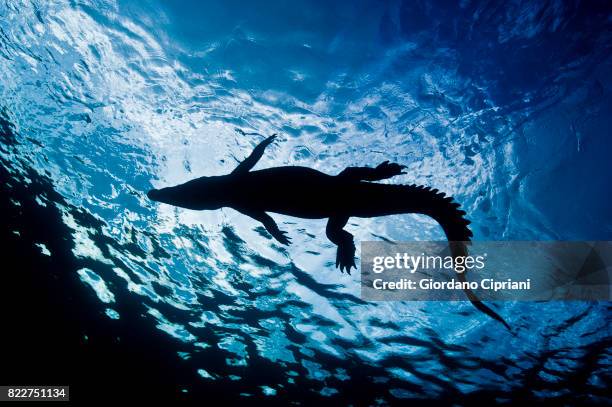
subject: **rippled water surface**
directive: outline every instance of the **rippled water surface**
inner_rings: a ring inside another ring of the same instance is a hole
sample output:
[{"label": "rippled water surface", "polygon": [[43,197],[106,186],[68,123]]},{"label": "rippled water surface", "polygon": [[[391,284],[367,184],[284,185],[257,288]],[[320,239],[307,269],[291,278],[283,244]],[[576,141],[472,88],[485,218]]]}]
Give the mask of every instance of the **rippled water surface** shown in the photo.
[{"label": "rippled water surface", "polygon": [[[290,247],[279,246],[256,222],[232,210],[196,212],[153,203],[146,198],[147,190],[230,171],[263,138],[253,133],[281,135],[257,166],[304,165],[335,174],[348,165],[374,165],[388,159],[407,165],[407,173],[391,182],[426,184],[454,195],[469,214],[476,240],[609,240],[612,235],[611,196],[611,13],[607,2],[442,2],[397,1],[243,3],[236,1],[203,2],[71,1],[8,1],[0,4],[0,160],[11,190],[25,184],[41,211],[53,209],[70,245],[64,252],[51,235],[34,243],[46,256],[71,256],[74,267],[62,270],[80,281],[78,287],[113,321],[143,321],[148,335],[170,337],[174,346],[162,350],[199,378],[180,390],[188,393],[213,382],[244,397],[350,399],[356,393],[364,403],[389,403],[407,398],[460,397],[485,391],[502,401],[518,396],[604,402],[610,382],[610,303],[499,303],[494,307],[516,329],[513,335],[466,303],[371,303],[360,300],[359,273],[342,274],[334,267],[335,249],[324,236],[325,221],[275,217],[294,242]],[[351,219],[348,228],[358,240],[410,240],[443,239],[441,229],[429,218],[408,215],[374,219]],[[29,234],[22,226],[10,225],[17,237]],[[13,206],[26,205],[14,197]]]}]

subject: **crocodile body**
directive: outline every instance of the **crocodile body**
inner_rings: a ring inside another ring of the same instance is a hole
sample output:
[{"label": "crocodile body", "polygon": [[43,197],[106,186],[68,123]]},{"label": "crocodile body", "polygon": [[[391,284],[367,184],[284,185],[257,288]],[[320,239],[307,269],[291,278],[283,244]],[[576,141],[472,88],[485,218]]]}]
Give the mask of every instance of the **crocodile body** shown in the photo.
[{"label": "crocodile body", "polygon": [[[300,218],[315,219],[328,218],[326,234],[330,241],[337,245],[336,267],[349,272],[355,265],[355,247],[352,234],[343,229],[350,217],[366,218],[417,212],[432,217],[441,225],[449,241],[453,256],[467,255],[467,246],[472,236],[468,226],[470,222],[464,218],[465,213],[453,199],[438,191],[424,186],[382,184],[374,182],[402,174],[405,167],[394,163],[384,162],[375,168],[363,167],[349,167],[336,175],[329,175],[307,167],[289,166],[250,171],[276,136],[271,136],[259,144],[248,158],[241,162],[232,173],[221,176],[201,177],[176,186],[151,190],[147,195],[152,200],[194,210],[213,210],[228,206],[260,222],[273,237],[282,244],[289,244],[290,240],[268,213],[276,213]],[[478,309],[507,325],[499,315],[478,300],[472,292],[466,291],[469,299]]]}]

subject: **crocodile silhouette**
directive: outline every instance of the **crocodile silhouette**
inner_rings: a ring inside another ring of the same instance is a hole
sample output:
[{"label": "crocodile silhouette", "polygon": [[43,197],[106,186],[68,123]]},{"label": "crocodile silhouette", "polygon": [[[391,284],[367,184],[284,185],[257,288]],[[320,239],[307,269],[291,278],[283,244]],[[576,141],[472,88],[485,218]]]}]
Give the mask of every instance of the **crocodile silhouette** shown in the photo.
[{"label": "crocodile silhouette", "polygon": [[[405,166],[386,161],[374,168],[366,167],[349,167],[334,176],[306,167],[288,166],[251,171],[262,156],[266,147],[275,140],[276,135],[272,135],[256,146],[252,153],[229,174],[220,176],[204,176],[176,186],[150,190],[147,195],[151,200],[193,210],[212,210],[229,207],[262,223],[271,236],[284,245],[290,244],[290,238],[278,226],[268,212],[309,219],[328,218],[325,235],[337,246],[336,267],[349,273],[355,265],[355,246],[352,234],[343,229],[350,217],[366,218],[408,213],[424,214],[431,217],[440,224],[448,240],[452,256],[466,256],[472,233],[468,227],[471,222],[464,218],[465,212],[459,209],[460,205],[437,190],[422,186],[383,184],[372,182],[387,179],[404,173]],[[475,294],[468,289],[465,294],[476,308],[510,328],[501,316],[479,300]],[[465,273],[458,273],[459,279],[465,282]]]}]

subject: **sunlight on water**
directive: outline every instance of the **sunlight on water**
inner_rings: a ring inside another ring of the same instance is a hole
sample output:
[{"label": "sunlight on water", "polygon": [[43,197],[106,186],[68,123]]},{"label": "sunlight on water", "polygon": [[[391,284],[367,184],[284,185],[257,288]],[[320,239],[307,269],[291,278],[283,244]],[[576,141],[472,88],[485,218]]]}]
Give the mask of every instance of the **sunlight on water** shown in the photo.
[{"label": "sunlight on water", "polygon": [[[281,139],[268,149],[257,168],[293,164],[335,173],[350,165],[375,165],[387,159],[408,165],[407,173],[392,182],[426,184],[456,196],[472,219],[476,240],[607,239],[612,228],[608,214],[609,187],[596,180],[586,189],[589,173],[605,171],[603,153],[609,145],[600,129],[610,128],[609,58],[598,49],[570,61],[564,53],[550,55],[542,65],[531,51],[505,58],[503,52],[534,36],[552,46],[569,34],[563,28],[581,18],[562,3],[552,7],[516,3],[500,16],[489,7],[465,3],[453,13],[434,16],[418,3],[404,2],[321,5],[320,14],[303,4],[304,14],[282,5],[248,19],[250,5],[238,12],[229,4],[94,1],[33,3],[25,1],[0,5],[0,91],[3,114],[14,127],[18,144],[0,154],[15,176],[27,183],[26,166],[50,178],[65,204],[41,193],[40,205],[57,205],[72,232],[73,256],[91,261],[78,272],[85,290],[94,290],[110,319],[124,319],[129,312],[115,296],[135,296],[145,305],[158,333],[191,345],[186,359],[204,351],[222,355],[223,363],[199,360],[202,381],[225,377],[238,382],[254,358],[268,359],[283,372],[283,381],[251,390],[274,398],[279,385],[291,385],[299,365],[320,395],[330,396],[357,371],[340,367],[349,360],[353,369],[371,365],[393,380],[393,397],[414,397],[424,384],[432,397],[453,385],[460,394],[484,387],[504,391],[523,384],[526,372],[543,362],[552,375],[538,377],[543,396],[590,350],[590,346],[610,336],[609,305],[593,303],[499,304],[496,308],[518,332],[510,334],[466,303],[368,303],[360,300],[359,273],[341,274],[334,268],[335,248],[325,238],[325,221],[275,217],[294,241],[289,248],[279,246],[256,222],[228,209],[212,212],[186,211],[148,201],[146,191],[201,176],[228,173],[263,138],[245,133],[279,134]],[[433,220],[407,214],[380,219],[351,219],[348,228],[357,240],[427,240],[444,238]],[[473,62],[479,52],[500,63],[502,75]],[[512,57],[534,64],[530,74],[518,76]],[[461,34],[449,29],[451,19],[463,27],[469,19],[474,31]],[[589,372],[593,389],[604,386],[601,369]],[[457,44],[457,37],[472,35],[472,47]],[[554,199],[571,193],[581,196],[570,203]],[[531,76],[546,78],[542,89]]]}]

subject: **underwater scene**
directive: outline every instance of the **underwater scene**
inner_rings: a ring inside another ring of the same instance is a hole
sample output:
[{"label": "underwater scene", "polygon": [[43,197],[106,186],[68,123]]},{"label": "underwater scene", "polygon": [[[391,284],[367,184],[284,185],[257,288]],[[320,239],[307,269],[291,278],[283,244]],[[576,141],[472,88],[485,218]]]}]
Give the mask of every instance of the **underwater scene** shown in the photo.
[{"label": "underwater scene", "polygon": [[292,244],[279,244],[260,223],[230,208],[196,212],[148,200],[147,192],[200,177],[228,174],[267,136],[278,134],[255,167],[306,166],[334,176],[349,166],[375,166],[387,160],[406,166],[403,174],[381,183],[426,185],[452,195],[465,212],[475,241],[612,240],[612,7],[609,1],[445,1],[441,0],[261,1],[8,0],[0,2],[0,147],[3,322],[0,384],[70,385],[71,400],[176,400],[227,404],[460,405],[476,403],[574,405],[611,403],[612,309],[609,301],[489,302],[489,306],[511,326],[510,331],[466,301],[366,301],[361,296],[358,242],[447,240],[434,219],[413,213],[370,218],[351,217],[345,229],[355,236],[358,269],[349,274],[336,269],[336,246],[326,238],[326,220],[273,215]]}]

